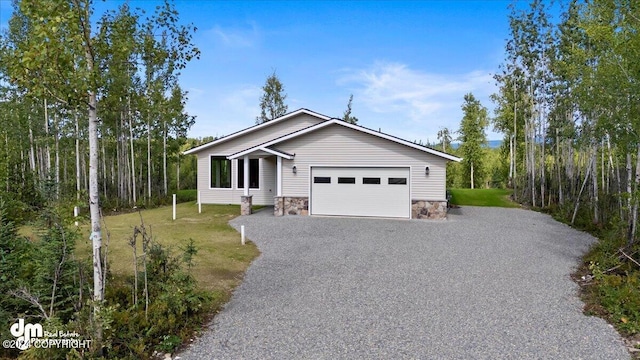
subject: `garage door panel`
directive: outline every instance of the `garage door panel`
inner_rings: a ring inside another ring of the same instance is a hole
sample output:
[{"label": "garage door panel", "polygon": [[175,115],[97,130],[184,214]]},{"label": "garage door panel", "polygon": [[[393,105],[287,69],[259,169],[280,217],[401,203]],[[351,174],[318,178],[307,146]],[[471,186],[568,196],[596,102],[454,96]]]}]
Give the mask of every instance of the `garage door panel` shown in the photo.
[{"label": "garage door panel", "polygon": [[378,216],[383,217],[409,217],[410,211],[410,188],[409,168],[345,168],[313,167],[311,179],[311,214],[320,215]]}]

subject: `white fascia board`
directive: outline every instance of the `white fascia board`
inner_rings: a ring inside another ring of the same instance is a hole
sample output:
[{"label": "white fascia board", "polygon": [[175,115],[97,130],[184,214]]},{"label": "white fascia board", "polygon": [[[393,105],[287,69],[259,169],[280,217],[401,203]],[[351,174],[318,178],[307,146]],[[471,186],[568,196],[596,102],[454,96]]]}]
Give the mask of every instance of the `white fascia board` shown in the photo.
[{"label": "white fascia board", "polygon": [[235,158],[262,148],[263,150],[268,147],[288,140],[323,128],[330,125],[335,124],[343,126],[391,141],[437,156],[453,161],[460,162],[462,159],[458,157],[433,149],[416,144],[393,136],[370,129],[360,126],[351,124],[339,119],[331,119],[330,121],[326,121],[318,124],[281,137],[235,154],[233,154],[231,158]]},{"label": "white fascia board", "polygon": [[390,135],[367,128],[361,126],[355,125],[343,121],[337,120],[340,122],[335,122],[341,125],[347,127],[372,135],[379,137],[414,148],[418,150],[422,151],[453,161],[460,162],[462,159],[453,155],[410,142],[406,140]]},{"label": "white fascia board", "polygon": [[266,151],[264,152],[270,153],[279,157],[281,157],[289,160],[293,159],[294,155],[271,149],[264,147],[262,147],[261,150]]},{"label": "white fascia board", "polygon": [[[391,141],[437,156],[453,161],[460,162],[462,159],[453,155],[410,142],[406,140],[390,135],[360,126],[351,124],[336,118],[323,122],[275,139],[231,155],[226,158],[230,159],[234,159],[258,150],[262,150],[268,152],[275,151],[267,148],[271,146],[323,128],[330,125],[335,124],[346,127]],[[288,154],[280,153],[276,155],[290,159],[291,159],[290,154],[288,158]]]},{"label": "white fascia board", "polygon": [[257,151],[263,151],[289,160],[293,159],[294,155],[267,148],[263,146],[257,146],[231,155],[226,158],[230,160],[237,159],[244,156]]},{"label": "white fascia board", "polygon": [[305,114],[319,118],[323,120],[330,120],[331,118],[325,115],[320,114],[304,108],[302,108],[297,110],[270,121],[247,128],[210,142],[188,150],[184,151],[183,154],[186,155],[193,154],[199,152],[208,148],[227,141],[257,130],[267,127],[296,116],[300,114]]},{"label": "white fascia board", "polygon": [[[330,120],[306,128],[278,138],[262,144],[253,147],[231,155],[226,158],[230,159],[234,159],[258,150],[263,150],[268,147],[275,144],[294,138],[312,131],[314,131],[329,125],[335,123],[336,120]],[[282,155],[288,155],[287,153]]]}]

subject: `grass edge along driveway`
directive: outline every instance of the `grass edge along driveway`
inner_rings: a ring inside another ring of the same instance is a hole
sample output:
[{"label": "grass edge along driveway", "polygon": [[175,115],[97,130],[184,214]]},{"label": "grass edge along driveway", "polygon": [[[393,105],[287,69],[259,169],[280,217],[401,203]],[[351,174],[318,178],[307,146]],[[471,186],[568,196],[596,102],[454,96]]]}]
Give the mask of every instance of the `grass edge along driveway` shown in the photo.
[{"label": "grass edge along driveway", "polygon": [[464,205],[473,206],[501,207],[508,208],[517,208],[521,206],[513,201],[509,198],[513,191],[506,189],[448,189],[451,196],[450,203],[456,205],[460,206]]},{"label": "grass edge along driveway", "polygon": [[[129,275],[133,274],[133,250],[129,243],[134,226],[140,226],[141,217],[155,241],[168,248],[175,254],[181,253],[192,238],[198,251],[194,258],[194,267],[190,270],[200,285],[207,290],[229,294],[240,283],[247,268],[260,252],[252,242],[248,242],[243,247],[240,243],[240,234],[227,223],[240,214],[240,205],[216,205],[202,204],[202,214],[198,214],[198,206],[192,202],[177,204],[177,219],[172,221],[172,207],[168,206],[117,215],[106,216],[102,224],[103,244],[107,246],[110,271],[118,274]],[[80,256],[91,256],[91,245],[89,241],[89,223],[81,224],[82,238],[77,245],[77,251]],[[138,238],[137,255],[142,255],[141,240]]]}]

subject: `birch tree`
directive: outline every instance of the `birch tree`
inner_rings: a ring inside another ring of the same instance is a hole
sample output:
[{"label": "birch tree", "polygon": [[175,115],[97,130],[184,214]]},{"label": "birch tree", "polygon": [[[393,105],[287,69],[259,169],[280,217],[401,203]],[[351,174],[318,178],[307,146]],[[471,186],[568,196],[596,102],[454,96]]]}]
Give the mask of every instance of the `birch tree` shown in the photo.
[{"label": "birch tree", "polygon": [[[94,274],[93,299],[96,312],[104,298],[102,243],[100,220],[100,190],[107,196],[116,180],[124,187],[129,182],[122,177],[129,176],[133,184],[119,195],[131,192],[135,203],[137,170],[135,163],[134,143],[139,142],[139,119],[132,118],[144,108],[141,104],[150,102],[143,97],[150,94],[141,90],[138,74],[144,73],[143,51],[139,36],[150,30],[160,36],[152,41],[152,46],[162,52],[162,63],[155,68],[161,76],[148,79],[159,88],[153,93],[165,106],[158,111],[167,112],[163,135],[154,134],[152,141],[156,146],[164,146],[166,159],[171,151],[177,151],[179,142],[174,146],[169,134],[184,137],[194,119],[184,113],[184,92],[173,91],[180,71],[192,59],[200,53],[191,43],[193,27],[179,25],[176,11],[168,1],[141,25],[138,13],[132,13],[125,3],[118,12],[108,12],[102,16],[98,29],[92,29],[92,2],[88,0],[55,1],[51,0],[24,0],[16,3],[8,33],[0,37],[0,74],[7,80],[4,93],[9,101],[3,104],[11,107],[7,115],[0,116],[0,121],[11,123],[0,131],[4,141],[3,150],[6,154],[12,143],[20,146],[18,159],[14,160],[21,174],[37,174],[42,177],[51,168],[55,169],[54,181],[65,180],[71,169],[60,175],[60,166],[66,167],[67,159],[76,164],[75,176],[71,175],[78,195],[85,189],[91,220],[91,237]],[[6,191],[11,190],[9,178],[11,162],[0,163],[0,175],[6,176]],[[8,129],[23,127],[18,133],[24,138],[10,139]],[[89,158],[85,157],[85,139],[88,139]],[[173,105],[174,111],[167,110]]]},{"label": "birch tree", "polygon": [[464,114],[458,131],[460,144],[459,151],[463,158],[462,162],[465,178],[469,178],[469,185],[471,189],[481,186],[485,175],[484,162],[483,162],[486,143],[486,128],[488,125],[487,109],[475,98],[473,94],[469,93],[464,96],[464,101],[462,108]]},{"label": "birch tree", "polygon": [[95,39],[92,35],[91,22],[91,3],[86,0],[73,0],[68,2],[23,0],[19,4],[19,12],[27,24],[27,36],[16,43],[9,56],[13,60],[7,69],[12,81],[20,87],[26,89],[34,96],[42,98],[50,98],[69,108],[85,107],[88,115],[89,159],[89,206],[91,217],[91,238],[93,251],[94,284],[93,295],[96,306],[104,299],[104,290],[102,280],[102,265],[101,261],[102,237],[101,233],[98,185],[98,140],[97,93],[99,89],[99,70],[96,66]]}]

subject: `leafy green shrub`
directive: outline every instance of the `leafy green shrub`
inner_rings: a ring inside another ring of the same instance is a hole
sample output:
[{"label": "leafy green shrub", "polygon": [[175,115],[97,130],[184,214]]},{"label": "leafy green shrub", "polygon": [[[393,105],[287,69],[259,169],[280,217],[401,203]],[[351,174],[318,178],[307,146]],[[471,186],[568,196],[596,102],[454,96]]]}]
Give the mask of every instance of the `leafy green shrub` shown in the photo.
[{"label": "leafy green shrub", "polygon": [[194,190],[178,190],[177,193],[177,202],[180,203],[193,201],[197,201],[197,190],[193,189]]},{"label": "leafy green shrub", "polygon": [[592,264],[590,267],[594,276],[594,283],[591,292],[592,299],[598,303],[606,313],[604,314],[616,327],[619,331],[625,335],[634,335],[640,333],[640,275],[639,271],[627,272],[623,274],[605,274],[598,265]]},{"label": "leafy green shrub", "polygon": [[181,345],[182,341],[183,340],[179,337],[174,335],[165,335],[163,338],[162,342],[158,345],[158,350],[167,353],[171,353],[175,350]]},{"label": "leafy green shrub", "polygon": [[[587,285],[582,287],[582,297],[585,302],[585,313],[599,316],[607,320],[623,334],[628,336],[640,334],[640,267],[626,256],[628,256],[639,262],[640,244],[634,244],[631,248],[627,247],[627,237],[628,225],[627,221],[622,219],[617,211],[606,212],[603,207],[619,201],[618,197],[611,197],[601,196],[599,203],[601,213],[604,213],[602,223],[594,224],[592,219],[593,205],[586,196],[579,208],[573,226],[578,229],[587,231],[599,239],[583,258],[583,265],[577,274],[590,273],[594,278]],[[556,220],[566,223],[570,223],[574,210],[574,204],[567,203],[548,210]],[[623,194],[622,202],[626,202]]]},{"label": "leafy green shrub", "polygon": [[[100,305],[97,315],[93,312],[88,281],[91,277],[91,264],[88,258],[85,262],[75,259],[74,247],[78,234],[75,229],[68,226],[71,217],[63,218],[53,207],[40,210],[41,218],[36,225],[41,230],[35,242],[18,235],[14,223],[5,219],[6,205],[0,204],[0,293],[7,296],[0,296],[0,325],[0,338],[12,339],[8,325],[20,318],[28,317],[32,323],[39,322],[47,332],[65,331],[78,333],[81,339],[94,341],[92,349],[52,349],[33,348],[20,352],[15,350],[0,348],[0,358],[19,356],[28,359],[71,359],[88,358],[149,359],[154,351],[173,352],[208,320],[213,309],[221,304],[223,296],[199,289],[195,279],[189,272],[197,250],[192,241],[187,243],[181,253],[174,254],[171,250],[150,239],[143,230],[146,256],[139,264],[138,277],[107,274],[105,302]],[[102,327],[102,340],[99,344],[94,337],[98,325]]]},{"label": "leafy green shrub", "polygon": [[[0,294],[0,324],[4,324],[0,329],[0,336],[4,339],[12,339],[7,325],[15,322],[17,318],[28,318],[33,322],[39,322],[50,332],[66,329],[76,328],[78,316],[81,311],[84,301],[90,292],[81,274],[86,274],[85,265],[74,258],[74,249],[78,233],[68,227],[68,220],[58,212],[56,208],[46,207],[40,211],[40,218],[35,224],[40,232],[37,241],[31,241],[18,235],[13,223],[4,218],[5,208],[0,203]],[[30,349],[21,353],[13,350],[1,348],[0,357],[20,355],[25,358],[40,359],[65,359],[69,351],[62,349]]]},{"label": "leafy green shrub", "polygon": [[[123,358],[140,359],[149,358],[154,350],[165,352],[173,351],[189,338],[195,329],[207,320],[212,308],[216,305],[215,298],[211,293],[198,289],[195,278],[185,269],[191,256],[175,255],[168,249],[152,241],[148,248],[148,257],[146,261],[146,272],[148,284],[149,303],[147,308],[144,295],[138,296],[138,302],[134,303],[134,277],[114,277],[109,280],[110,285],[106,294],[107,306],[112,309],[109,329],[105,330],[106,343],[109,358]],[[144,269],[138,275],[138,289],[144,289]],[[186,247],[192,255],[195,250],[191,247]]]}]

